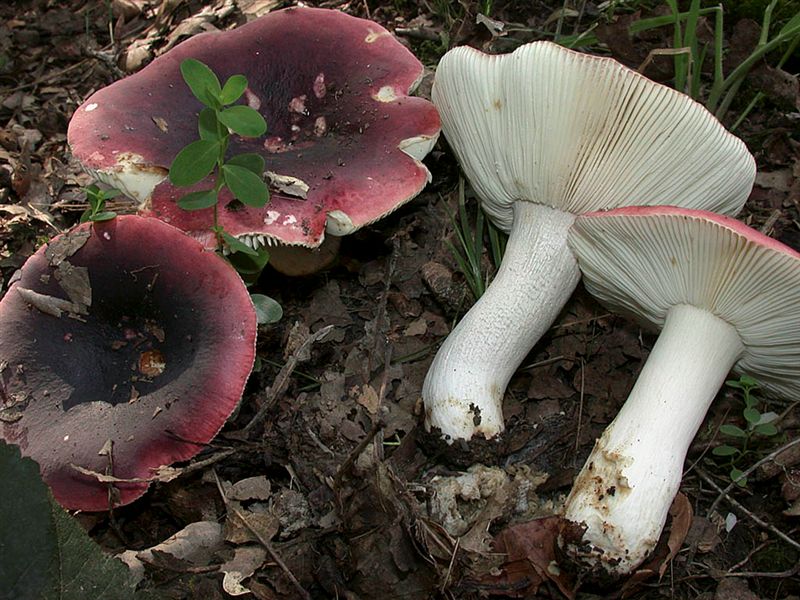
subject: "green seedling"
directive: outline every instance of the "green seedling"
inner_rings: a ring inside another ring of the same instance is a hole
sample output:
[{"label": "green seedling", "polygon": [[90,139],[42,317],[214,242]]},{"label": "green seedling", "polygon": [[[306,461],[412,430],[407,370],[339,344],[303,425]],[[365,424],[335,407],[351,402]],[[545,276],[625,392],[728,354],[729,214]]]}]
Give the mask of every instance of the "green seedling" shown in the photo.
[{"label": "green seedling", "polygon": [[[259,137],[266,133],[267,125],[263,117],[251,107],[237,103],[247,88],[248,82],[244,75],[232,75],[222,85],[210,67],[195,59],[186,59],[179,65],[183,78],[195,97],[204,105],[198,116],[198,139],[185,147],[177,154],[170,167],[169,180],[178,187],[191,187],[214,175],[209,188],[187,193],[177,201],[182,209],[189,211],[213,208],[213,223],[211,227],[220,253],[226,254],[229,261],[240,274],[248,286],[254,283],[269,260],[269,252],[265,247],[251,248],[226,231],[218,222],[220,193],[226,188],[241,204],[257,208],[263,207],[270,199],[269,189],[263,178],[265,162],[262,156],[254,153],[244,153],[228,156],[230,137],[234,134],[244,137]],[[282,309],[276,301],[262,294],[251,294],[259,324],[274,323],[282,318]]]},{"label": "green seedling", "polygon": [[759,400],[752,392],[759,387],[757,382],[752,378],[743,375],[737,380],[726,381],[726,386],[741,390],[745,405],[742,414],[747,426],[743,429],[733,424],[724,424],[720,426],[719,431],[722,435],[730,439],[730,443],[726,443],[716,447],[712,451],[713,455],[728,459],[731,480],[741,487],[746,486],[747,480],[741,468],[745,458],[758,453],[752,448],[764,439],[776,436],[779,432],[773,422],[779,417],[775,412],[760,412],[758,408]]},{"label": "green seedling", "polygon": [[170,182],[179,187],[193,186],[213,174],[214,180],[209,188],[188,193],[178,200],[178,205],[185,210],[199,210],[213,207],[213,230],[219,248],[255,256],[259,253],[223,230],[218,221],[218,203],[221,191],[227,188],[236,199],[250,207],[262,207],[269,201],[269,190],[263,178],[265,165],[263,157],[254,153],[244,153],[226,157],[231,133],[246,137],[258,137],[266,132],[267,126],[262,116],[248,105],[235,104],[247,89],[247,79],[242,75],[232,75],[222,86],[210,67],[195,59],[185,59],[180,66],[182,76],[194,95],[204,106],[198,116],[199,139],[187,145],[175,157],[169,171]]},{"label": "green seedling", "polygon": [[106,209],[106,201],[119,195],[121,192],[116,189],[100,189],[96,184],[92,184],[83,189],[89,206],[81,216],[80,222],[100,222],[109,220],[116,217],[117,213]]},{"label": "green seedling", "polygon": [[460,177],[458,195],[458,218],[452,217],[454,231],[458,242],[457,246],[450,241],[446,242],[461,271],[473,295],[476,300],[482,296],[491,281],[492,272],[486,269],[482,260],[484,249],[484,238],[488,235],[489,244],[488,248],[492,263],[496,269],[500,265],[505,249],[507,236],[490,221],[486,219],[483,211],[478,204],[475,209],[474,228],[466,204],[466,200],[464,179]]}]

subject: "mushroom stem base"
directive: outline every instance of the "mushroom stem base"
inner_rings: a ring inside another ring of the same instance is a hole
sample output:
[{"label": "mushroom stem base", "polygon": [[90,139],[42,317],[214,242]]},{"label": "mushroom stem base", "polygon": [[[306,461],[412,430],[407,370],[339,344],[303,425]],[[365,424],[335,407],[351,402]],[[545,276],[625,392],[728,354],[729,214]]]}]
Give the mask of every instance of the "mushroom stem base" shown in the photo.
[{"label": "mushroom stem base", "polygon": [[575,482],[564,509],[565,519],[586,527],[581,540],[559,540],[562,546],[572,558],[590,568],[621,576],[629,573],[644,560],[656,545],[673,499],[680,485],[683,464],[690,444],[700,426],[709,407],[734,363],[741,357],[744,347],[734,327],[707,311],[687,305],[676,305],[669,310],[664,327],[624,406],[596,444]]},{"label": "mushroom stem base", "polygon": [[456,439],[468,440],[478,433],[489,439],[503,431],[502,400],[509,380],[530,350],[550,326],[574,290],[580,277],[577,264],[566,242],[567,232],[575,218],[572,214],[527,201],[517,201],[514,207],[514,219],[504,257],[494,281],[442,344],[426,376],[422,393],[426,411],[425,429],[438,428],[450,444]]}]

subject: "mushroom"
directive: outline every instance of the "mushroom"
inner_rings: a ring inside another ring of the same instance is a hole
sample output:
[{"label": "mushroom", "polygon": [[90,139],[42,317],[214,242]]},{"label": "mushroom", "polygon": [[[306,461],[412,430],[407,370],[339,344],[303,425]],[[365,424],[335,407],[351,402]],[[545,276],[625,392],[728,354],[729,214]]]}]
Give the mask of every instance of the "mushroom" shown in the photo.
[{"label": "mushroom", "polygon": [[445,54],[435,74],[432,97],[442,119],[443,132],[491,220],[510,235],[506,252],[494,281],[442,344],[425,379],[422,394],[426,409],[426,429],[438,428],[447,442],[480,435],[490,439],[503,431],[502,398],[510,378],[529,351],[551,325],[579,281],[579,270],[565,240],[576,214],[623,205],[675,203],[734,215],[742,208],[754,181],[755,163],[742,141],[727,132],[707,110],[686,96],[646,78],[611,59],[577,53],[548,42],[534,42],[503,56],[490,56],[464,46]]},{"label": "mushroom", "polygon": [[[19,446],[23,454],[36,460],[56,499],[66,508],[95,511],[132,502],[146,491],[153,469],[195,456],[218,432],[239,402],[255,357],[256,313],[245,286],[231,265],[180,230],[158,220],[131,215],[92,225],[84,224],[53,239],[30,257],[14,277],[0,304],[0,438]],[[86,471],[138,482],[116,482],[110,502],[108,485]]]},{"label": "mushroom", "polygon": [[202,107],[182,79],[179,63],[190,57],[206,63],[222,80],[237,73],[245,74],[249,85],[242,99],[264,116],[268,126],[267,136],[256,138],[231,137],[231,153],[257,152],[266,160],[265,176],[273,189],[270,203],[260,209],[243,205],[228,194],[221,195],[219,224],[253,248],[273,239],[289,245],[318,247],[326,233],[341,236],[373,222],[415,197],[431,178],[421,161],[436,141],[440,126],[437,112],[429,101],[408,95],[421,80],[424,66],[381,25],[333,10],[297,7],[276,11],[233,30],[199,34],[173,48],[140,71],[93,94],[71,117],[67,139],[74,155],[94,176],[138,201],[141,209],[184,230],[213,247],[211,208],[186,213],[175,202],[188,191],[210,188],[208,180],[189,188],[175,188],[165,175],[176,154],[197,136],[197,114]]},{"label": "mushroom", "polygon": [[625,575],[639,565],[656,545],[671,503],[680,485],[685,455],[713,400],[730,370],[756,378],[764,389],[784,397],[800,399],[800,254],[733,219],[707,212],[665,206],[624,208],[578,216],[570,232],[568,241],[578,260],[587,289],[607,307],[662,330],[623,408],[597,441],[566,502],[563,517],[570,523],[561,534],[561,545],[571,557],[602,574]]}]

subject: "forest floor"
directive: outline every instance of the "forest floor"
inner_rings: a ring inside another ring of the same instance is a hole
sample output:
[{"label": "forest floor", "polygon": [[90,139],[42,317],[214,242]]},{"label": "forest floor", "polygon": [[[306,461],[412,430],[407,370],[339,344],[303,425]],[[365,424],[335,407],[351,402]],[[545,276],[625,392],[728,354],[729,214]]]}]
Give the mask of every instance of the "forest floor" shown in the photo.
[{"label": "forest floor", "polygon": [[[511,381],[503,404],[507,430],[495,453],[477,463],[429,443],[421,422],[421,383],[439,344],[474,301],[450,249],[460,196],[458,165],[443,138],[425,160],[434,180],[418,197],[388,217],[344,239],[336,263],[321,273],[293,279],[267,268],[255,288],[279,301],[285,313],[279,323],[259,328],[257,371],[252,374],[239,411],[200,458],[210,463],[167,483],[155,483],[143,498],[112,513],[76,515],[92,537],[109,552],[152,547],[192,523],[223,523],[225,540],[187,562],[159,554],[148,564],[142,585],[169,598],[223,598],[243,585],[257,598],[559,598],[575,586],[574,576],[551,569],[554,517],[595,440],[619,410],[656,337],[602,308],[580,286],[545,338],[532,351]],[[93,92],[134,71],[184,38],[206,30],[231,28],[290,3],[273,0],[112,0],[22,0],[0,5],[0,295],[15,270],[47,239],[75,224],[86,206],[83,188],[93,182],[68,151],[65,134],[72,112]],[[746,427],[740,390],[724,387],[690,450],[678,501],[655,556],[636,577],[609,590],[583,585],[576,597],[765,599],[800,598],[800,446],[752,471],[746,486],[728,489],[730,465],[709,451],[725,441],[718,427],[727,423]],[[494,52],[510,50],[524,42],[593,29],[598,42],[585,50],[609,55],[636,69],[652,49],[673,47],[671,25],[628,36],[629,24],[669,11],[657,2],[624,2],[614,11],[587,2],[499,0],[489,4],[491,19],[477,18],[485,2],[333,0],[310,3],[377,21],[392,31],[424,61],[428,73],[417,93],[427,96],[436,62],[448,46],[468,44]],[[759,88],[768,94],[736,129],[757,160],[760,175],[740,219],[796,249],[800,247],[800,125],[795,58],[778,71],[762,62],[743,86],[723,122],[730,127]],[[778,434],[761,440],[740,467],[744,469],[800,436],[800,407],[791,399],[762,399],[757,410],[779,414]],[[759,22],[734,14],[725,22],[726,72],[758,41]],[[669,85],[672,56],[657,55],[643,73]],[[267,402],[268,419],[250,438],[226,435],[240,429]],[[476,203],[468,190],[467,213],[474,219]],[[241,521],[242,515],[258,528],[258,538]],[[493,267],[488,253],[482,261],[490,273]],[[327,336],[312,335],[331,325]]]}]

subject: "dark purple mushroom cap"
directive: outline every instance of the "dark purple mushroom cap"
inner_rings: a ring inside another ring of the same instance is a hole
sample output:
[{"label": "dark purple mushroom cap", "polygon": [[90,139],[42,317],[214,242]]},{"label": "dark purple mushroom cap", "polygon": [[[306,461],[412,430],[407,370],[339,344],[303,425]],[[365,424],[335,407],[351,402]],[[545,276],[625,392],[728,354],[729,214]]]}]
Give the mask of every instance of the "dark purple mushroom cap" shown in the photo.
[{"label": "dark purple mushroom cap", "polygon": [[[0,304],[0,438],[20,446],[22,453],[36,460],[56,499],[67,509],[108,510],[108,485],[78,471],[70,464],[124,479],[153,477],[153,469],[195,456],[218,432],[239,401],[255,357],[256,315],[248,293],[234,268],[183,232],[156,219],[124,215],[105,223],[79,226],[39,249],[18,272]],[[127,504],[145,493],[148,483],[118,483],[116,505]],[[109,473],[109,458],[98,454],[111,440],[113,468]]]},{"label": "dark purple mushroom cap", "polygon": [[[423,65],[381,25],[333,10],[298,7],[274,12],[231,31],[199,34],[172,49],[139,72],[95,93],[76,111],[69,125],[68,140],[73,152],[89,171],[140,201],[154,215],[196,236],[211,246],[211,209],[189,213],[178,208],[175,201],[190,188],[176,188],[164,177],[178,150],[198,138],[197,115],[202,107],[181,78],[180,61],[191,57],[208,64],[222,81],[234,74],[244,74],[250,84],[243,101],[259,111],[268,123],[267,135],[256,139],[232,136],[231,153],[258,152],[266,159],[266,172],[301,181],[292,192],[274,183],[271,203],[260,209],[233,203],[231,195],[223,197],[219,223],[231,234],[252,240],[265,235],[288,243],[313,247],[320,244],[327,224],[329,234],[342,235],[374,221],[416,196],[431,178],[421,160],[434,144],[440,129],[438,113],[429,101],[408,95],[422,77]],[[211,185],[206,180],[191,189],[208,189]]]}]

